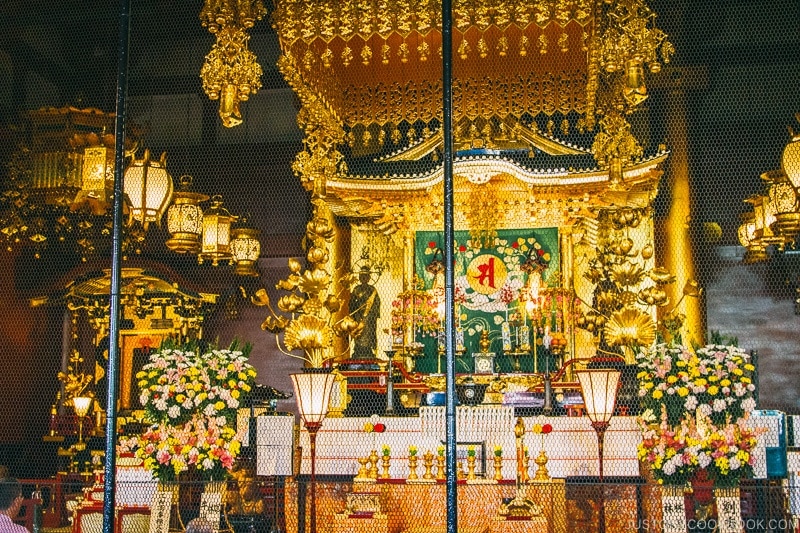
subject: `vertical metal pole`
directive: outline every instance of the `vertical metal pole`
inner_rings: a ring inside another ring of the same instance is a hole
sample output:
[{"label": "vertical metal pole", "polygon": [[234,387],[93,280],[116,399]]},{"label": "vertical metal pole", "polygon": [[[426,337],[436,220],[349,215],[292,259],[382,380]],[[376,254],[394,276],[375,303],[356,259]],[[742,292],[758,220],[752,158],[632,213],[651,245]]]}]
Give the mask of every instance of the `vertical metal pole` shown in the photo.
[{"label": "vertical metal pole", "polygon": [[443,185],[444,215],[445,308],[446,396],[446,454],[447,466],[446,487],[447,533],[457,533],[457,511],[456,420],[455,359],[454,347],[455,339],[454,314],[454,274],[453,270],[454,252],[454,209],[452,114],[452,11],[451,0],[442,0],[443,111],[443,165],[444,181]]},{"label": "vertical metal pole", "polygon": [[116,461],[116,437],[117,419],[116,412],[119,366],[119,340],[121,268],[121,237],[123,189],[123,181],[125,158],[124,150],[129,42],[130,0],[119,0],[119,20],[115,138],[115,154],[113,216],[113,228],[111,266],[109,340],[107,408],[106,437],[104,478],[103,533],[114,533]]}]

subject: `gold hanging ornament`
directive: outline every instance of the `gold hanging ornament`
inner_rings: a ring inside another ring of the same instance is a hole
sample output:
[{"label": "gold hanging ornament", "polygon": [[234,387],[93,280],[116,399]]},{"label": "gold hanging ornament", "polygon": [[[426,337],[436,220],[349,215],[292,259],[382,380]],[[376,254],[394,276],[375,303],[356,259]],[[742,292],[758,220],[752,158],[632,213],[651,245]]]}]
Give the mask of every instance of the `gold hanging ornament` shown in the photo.
[{"label": "gold hanging ornament", "polygon": [[239,26],[224,26],[216,33],[217,41],[207,56],[200,74],[204,90],[211,100],[220,100],[219,114],[225,127],[233,127],[243,123],[239,103],[247,100],[261,88],[262,69],[254,53],[250,51],[247,46],[250,36]]}]

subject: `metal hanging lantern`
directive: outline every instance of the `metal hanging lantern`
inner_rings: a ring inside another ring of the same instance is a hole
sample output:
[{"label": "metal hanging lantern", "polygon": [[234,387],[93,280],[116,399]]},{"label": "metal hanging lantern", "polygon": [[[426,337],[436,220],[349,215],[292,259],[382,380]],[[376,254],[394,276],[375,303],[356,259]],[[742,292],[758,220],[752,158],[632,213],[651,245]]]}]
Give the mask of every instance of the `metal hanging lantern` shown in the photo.
[{"label": "metal hanging lantern", "polygon": [[166,154],[163,152],[159,161],[151,161],[149,149],[145,151],[143,160],[134,160],[126,170],[124,178],[124,191],[130,203],[130,216],[129,223],[139,221],[146,230],[151,221],[159,224],[162,216],[171,199],[173,190],[173,181],[166,169]]},{"label": "metal hanging lantern", "polygon": [[258,259],[260,255],[261,247],[259,240],[260,231],[249,225],[247,216],[243,216],[238,223],[234,224],[231,229],[231,238],[230,249],[233,256],[234,268],[235,275],[258,277],[259,273],[256,267]]},{"label": "metal hanging lantern", "polygon": [[198,255],[198,261],[201,265],[205,261],[211,261],[212,266],[217,266],[221,262],[230,262],[232,258],[230,247],[230,229],[234,218],[222,205],[222,196],[214,195],[211,200],[213,205],[203,214],[203,227],[201,245],[201,251]]},{"label": "metal hanging lantern", "polygon": [[201,251],[200,239],[202,235],[204,215],[200,203],[209,199],[208,195],[191,191],[192,176],[185,175],[180,177],[180,189],[174,193],[172,205],[167,209],[167,227],[170,237],[165,243],[170,250],[177,253],[197,253]]}]

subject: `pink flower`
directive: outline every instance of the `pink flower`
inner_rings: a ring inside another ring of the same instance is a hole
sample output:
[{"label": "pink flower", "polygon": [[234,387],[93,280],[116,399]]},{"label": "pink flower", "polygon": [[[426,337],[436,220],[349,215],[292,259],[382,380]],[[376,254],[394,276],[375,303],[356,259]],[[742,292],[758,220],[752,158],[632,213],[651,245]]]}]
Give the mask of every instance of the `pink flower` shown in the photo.
[{"label": "pink flower", "polygon": [[157,452],[156,457],[156,458],[160,464],[167,464],[170,462],[171,456],[169,452],[166,450],[162,449]]}]

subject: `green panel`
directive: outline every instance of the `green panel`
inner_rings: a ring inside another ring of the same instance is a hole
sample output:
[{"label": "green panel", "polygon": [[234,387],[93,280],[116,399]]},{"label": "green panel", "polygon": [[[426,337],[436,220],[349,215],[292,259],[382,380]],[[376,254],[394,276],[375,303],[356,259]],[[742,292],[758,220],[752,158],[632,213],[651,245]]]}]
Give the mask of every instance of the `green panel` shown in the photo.
[{"label": "green panel", "polygon": [[[517,313],[523,311],[524,305],[520,303],[520,291],[528,282],[529,274],[522,269],[527,260],[534,260],[542,269],[542,286],[558,286],[559,280],[558,228],[498,230],[493,246],[474,248],[468,231],[455,231],[454,260],[456,315],[463,332],[465,353],[457,359],[456,369],[458,373],[474,371],[471,353],[480,351],[478,344],[482,331],[488,330],[491,343],[490,351],[497,353],[494,366],[502,372],[511,372],[512,358],[503,354],[502,327]],[[421,231],[416,233],[415,250],[415,271],[425,290],[433,289],[435,276],[426,269],[433,259],[442,259],[444,237],[441,232]],[[417,329],[415,340],[424,344],[424,356],[417,359],[416,369],[423,372],[437,372],[437,340],[435,332]],[[521,371],[533,372],[533,356],[521,357]],[[548,310],[544,310],[538,322],[542,328],[551,324]],[[540,346],[537,350],[540,371],[544,370],[546,357]],[[440,273],[438,286],[443,288],[444,276]],[[551,322],[555,322],[554,310]],[[511,327],[512,334],[518,330]]]}]

